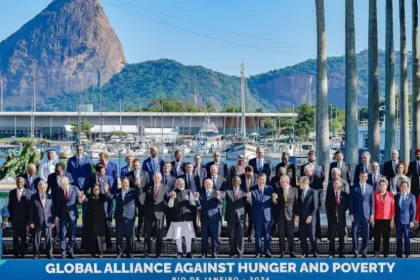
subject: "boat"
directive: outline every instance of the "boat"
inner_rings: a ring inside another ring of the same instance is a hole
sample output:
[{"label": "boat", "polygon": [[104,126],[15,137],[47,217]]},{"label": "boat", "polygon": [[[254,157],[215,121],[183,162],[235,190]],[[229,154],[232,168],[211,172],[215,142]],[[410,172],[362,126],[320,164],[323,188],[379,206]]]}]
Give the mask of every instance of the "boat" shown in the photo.
[{"label": "boat", "polygon": [[99,159],[99,154],[103,152],[109,153],[108,152],[108,150],[105,144],[99,141],[97,142],[95,142],[90,145],[88,151],[87,150],[87,155],[92,159]]},{"label": "boat", "polygon": [[109,141],[108,142],[109,144],[113,144],[120,143],[121,141],[120,136],[118,136],[114,134],[114,135],[111,136]]},{"label": "boat", "polygon": [[256,158],[256,146],[250,144],[236,143],[238,144],[233,144],[233,146],[225,150],[226,154],[226,159],[232,160],[236,160],[238,157],[238,155],[244,155],[246,159]]},{"label": "boat", "polygon": [[210,118],[206,118],[206,119],[202,124],[198,134],[196,136],[196,147],[195,151],[198,152],[201,150],[206,150],[204,149],[210,150],[221,149],[225,148],[223,146],[222,136],[224,136],[220,134],[218,129],[216,125],[212,122],[211,122]]},{"label": "boat", "polygon": [[85,133],[80,133],[79,143],[83,145],[89,144],[89,139],[88,141],[87,137]]}]

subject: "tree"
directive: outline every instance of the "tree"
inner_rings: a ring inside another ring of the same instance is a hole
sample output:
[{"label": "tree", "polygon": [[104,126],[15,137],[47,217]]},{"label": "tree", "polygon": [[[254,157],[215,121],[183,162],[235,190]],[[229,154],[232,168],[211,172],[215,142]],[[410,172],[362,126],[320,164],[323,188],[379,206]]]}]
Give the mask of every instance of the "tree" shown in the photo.
[{"label": "tree", "polygon": [[[318,162],[324,166],[327,175],[329,171],[329,132],[328,109],[328,91],[327,68],[326,32],[325,27],[324,2],[323,0],[315,0],[316,10],[317,38],[317,82],[316,115],[316,149]],[[326,175],[326,179],[328,179]]]},{"label": "tree", "polygon": [[399,10],[400,32],[400,99],[400,116],[400,159],[402,160],[409,161],[410,157],[409,156],[410,149],[409,144],[409,120],[408,97],[408,90],[407,49],[406,42],[405,19],[405,4],[404,0],[399,0]]},{"label": "tree", "polygon": [[6,176],[10,175],[13,177],[19,176],[18,175],[26,172],[29,164],[34,164],[37,166],[39,165],[41,158],[41,154],[39,153],[35,143],[28,141],[24,146],[19,156],[15,156],[12,152],[10,152],[0,172],[0,180],[4,179]]},{"label": "tree", "polygon": [[295,128],[299,133],[300,138],[307,140],[310,132],[313,131],[314,124],[315,118],[315,109],[307,104],[304,103],[297,107],[295,111],[298,114],[295,125]]},{"label": "tree", "polygon": [[345,56],[345,138],[346,160],[353,171],[358,162],[358,116],[357,93],[357,81],[356,64],[355,41],[354,3],[354,0],[346,0],[345,7],[345,49],[346,47]]},{"label": "tree", "polygon": [[411,129],[412,137],[412,149],[411,156],[414,157],[413,151],[420,146],[420,82],[420,71],[419,48],[419,41],[418,18],[418,0],[412,0],[412,60],[413,58],[412,67],[412,81],[413,85],[412,96],[412,131]]},{"label": "tree", "polygon": [[395,95],[395,75],[394,71],[395,65],[394,44],[393,24],[393,0],[387,0],[386,5],[386,39],[385,62],[385,132],[385,160],[391,160],[391,152],[396,148],[395,137],[395,108],[396,104]]},{"label": "tree", "polygon": [[[89,140],[91,136],[91,130],[93,126],[89,123],[85,121],[82,121],[81,123],[81,127],[80,132],[86,135],[86,136]],[[70,122],[72,134],[76,136],[78,136],[79,130],[78,126],[79,126],[78,122]]]},{"label": "tree", "polygon": [[380,162],[380,147],[379,118],[379,101],[378,78],[378,43],[377,20],[377,0],[369,0],[369,21],[368,44],[368,105],[368,149],[371,153],[372,161],[376,161]]},{"label": "tree", "polygon": [[116,131],[115,130],[114,135],[119,136],[125,136],[128,134],[126,132],[122,131]]}]

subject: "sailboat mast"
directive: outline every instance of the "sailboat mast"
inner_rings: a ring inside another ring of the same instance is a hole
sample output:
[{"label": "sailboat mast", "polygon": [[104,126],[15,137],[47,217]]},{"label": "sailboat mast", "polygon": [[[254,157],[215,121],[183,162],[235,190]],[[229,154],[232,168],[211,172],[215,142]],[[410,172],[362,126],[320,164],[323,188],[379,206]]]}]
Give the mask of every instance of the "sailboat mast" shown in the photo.
[{"label": "sailboat mast", "polygon": [[242,63],[241,66],[241,130],[242,140],[245,141],[246,137],[245,115],[245,76],[244,63]]}]

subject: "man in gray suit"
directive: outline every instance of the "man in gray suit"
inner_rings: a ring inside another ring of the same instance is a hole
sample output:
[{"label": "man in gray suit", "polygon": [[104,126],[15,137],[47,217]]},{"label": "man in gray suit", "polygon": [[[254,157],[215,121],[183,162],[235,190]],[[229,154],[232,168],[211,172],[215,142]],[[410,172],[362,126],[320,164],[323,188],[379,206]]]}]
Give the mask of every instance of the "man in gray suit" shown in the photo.
[{"label": "man in gray suit", "polygon": [[281,188],[277,188],[273,194],[273,204],[278,205],[277,210],[277,222],[279,230],[280,259],[284,257],[285,247],[285,232],[287,235],[289,249],[289,253],[291,258],[296,258],[294,251],[294,235],[295,219],[298,223],[298,192],[297,188],[291,187],[290,184],[290,177],[284,174],[280,179],[280,184]]},{"label": "man in gray suit", "polygon": [[39,259],[39,249],[41,241],[41,235],[44,231],[48,259],[53,259],[53,255],[52,240],[52,230],[58,223],[58,217],[56,217],[55,212],[52,196],[46,193],[47,187],[47,183],[44,181],[40,181],[38,184],[38,193],[34,193],[30,201],[29,214],[29,224],[30,228],[35,230],[35,235],[33,248],[34,250],[34,259]]}]

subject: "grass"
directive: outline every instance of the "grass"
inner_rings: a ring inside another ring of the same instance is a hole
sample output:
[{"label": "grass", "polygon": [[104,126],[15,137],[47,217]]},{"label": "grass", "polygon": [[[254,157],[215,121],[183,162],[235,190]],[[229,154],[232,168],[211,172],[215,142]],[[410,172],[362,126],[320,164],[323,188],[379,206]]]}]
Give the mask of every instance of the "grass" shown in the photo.
[{"label": "grass", "polygon": [[[24,137],[23,137],[14,138],[18,141],[21,142],[25,142],[30,140],[30,138]],[[0,138],[0,142],[11,142],[13,140],[10,136],[9,138]]]}]

